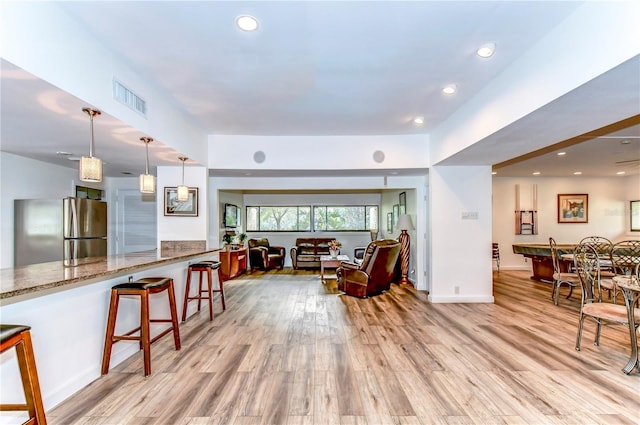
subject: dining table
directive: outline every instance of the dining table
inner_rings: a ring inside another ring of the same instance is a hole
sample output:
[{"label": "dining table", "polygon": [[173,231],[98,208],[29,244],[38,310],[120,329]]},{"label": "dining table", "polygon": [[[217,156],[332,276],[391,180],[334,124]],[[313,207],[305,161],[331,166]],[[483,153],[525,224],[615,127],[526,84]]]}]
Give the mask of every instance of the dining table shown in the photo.
[{"label": "dining table", "polygon": [[620,291],[623,293],[628,315],[628,325],[630,334],[631,346],[631,353],[629,361],[622,370],[626,374],[630,374],[636,367],[640,372],[640,362],[638,352],[637,329],[635,322],[635,316],[640,310],[634,307],[640,297],[640,282],[637,276],[633,275],[618,275],[611,278]]}]

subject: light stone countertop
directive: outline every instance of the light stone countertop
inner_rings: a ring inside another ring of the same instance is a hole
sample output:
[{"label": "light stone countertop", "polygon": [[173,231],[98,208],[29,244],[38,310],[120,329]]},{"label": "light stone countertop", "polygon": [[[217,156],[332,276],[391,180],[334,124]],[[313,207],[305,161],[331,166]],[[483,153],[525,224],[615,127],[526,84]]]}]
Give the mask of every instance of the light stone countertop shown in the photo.
[{"label": "light stone countertop", "polygon": [[162,250],[162,255],[156,250],[82,259],[77,266],[64,266],[62,261],[58,261],[11,268],[0,269],[0,300],[8,301],[11,297],[37,296],[39,292],[45,292],[68,285],[72,285],[87,281],[105,280],[108,278],[150,267],[173,263],[199,257],[219,251],[220,249],[181,249],[177,250]]}]

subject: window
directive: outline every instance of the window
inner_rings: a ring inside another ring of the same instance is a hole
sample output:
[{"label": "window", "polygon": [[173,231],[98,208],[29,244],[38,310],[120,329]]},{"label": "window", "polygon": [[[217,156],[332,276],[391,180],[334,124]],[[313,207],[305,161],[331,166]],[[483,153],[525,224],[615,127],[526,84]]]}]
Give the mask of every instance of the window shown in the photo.
[{"label": "window", "polygon": [[251,206],[246,208],[247,216],[247,231],[311,231],[311,206],[261,206],[259,207]]},{"label": "window", "polygon": [[313,219],[312,221],[312,206],[246,206],[246,231],[252,231],[291,232],[299,231],[303,232],[316,231],[366,231],[379,229],[378,222],[378,206],[313,206]]},{"label": "window", "polygon": [[360,231],[378,229],[378,206],[314,206],[314,229],[322,231]]},{"label": "window", "polygon": [[636,200],[634,201],[630,201],[630,231],[640,231],[640,200]]}]

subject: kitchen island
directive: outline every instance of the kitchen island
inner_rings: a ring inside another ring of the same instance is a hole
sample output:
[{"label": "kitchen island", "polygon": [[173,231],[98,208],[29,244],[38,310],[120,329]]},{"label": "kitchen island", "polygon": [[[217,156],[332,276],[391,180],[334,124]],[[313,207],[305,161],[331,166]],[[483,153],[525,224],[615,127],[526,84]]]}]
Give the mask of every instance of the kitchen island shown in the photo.
[{"label": "kitchen island", "polygon": [[[45,409],[50,409],[68,397],[100,377],[100,371],[111,287],[130,279],[158,276],[174,278],[176,297],[180,316],[185,285],[187,268],[190,263],[217,258],[217,249],[188,249],[149,251],[84,259],[75,267],[65,267],[61,261],[10,268],[0,270],[0,319],[2,323],[29,325],[31,329],[36,360]],[[0,383],[0,391],[3,395],[3,402],[20,402],[22,396],[18,368],[12,353],[7,354],[0,364],[2,379]],[[122,299],[117,329],[132,329],[139,324],[139,301],[135,299]],[[122,342],[114,346],[111,363],[113,367],[139,351],[138,343],[134,342]],[[158,294],[150,299],[151,314],[155,317],[169,317],[166,295]],[[152,324],[152,334],[164,325]]]}]

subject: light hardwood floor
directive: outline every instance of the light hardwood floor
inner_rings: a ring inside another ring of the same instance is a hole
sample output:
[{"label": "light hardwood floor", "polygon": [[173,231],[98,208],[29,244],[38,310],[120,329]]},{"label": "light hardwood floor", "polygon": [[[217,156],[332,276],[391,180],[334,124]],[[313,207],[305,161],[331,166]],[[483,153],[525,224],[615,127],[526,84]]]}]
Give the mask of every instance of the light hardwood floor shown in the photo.
[{"label": "light hardwood floor", "polygon": [[258,272],[225,283],[227,310],[223,313],[216,297],[216,318],[209,323],[207,309],[181,325],[182,349],[176,353],[169,335],[152,346],[152,376],[143,378],[141,352],[46,414],[50,424],[238,424],[425,424],[637,424],[640,419],[640,375],[635,370],[630,377],[621,372],[630,352],[627,328],[605,327],[599,348],[593,345],[594,322],[586,322],[581,353],[575,351],[579,291],[556,307],[551,301],[549,284],[530,281],[528,272],[508,271],[494,272],[495,304],[430,304],[425,293],[406,286],[393,285],[390,292],[364,300],[341,295],[321,284],[317,273],[284,271]]}]

